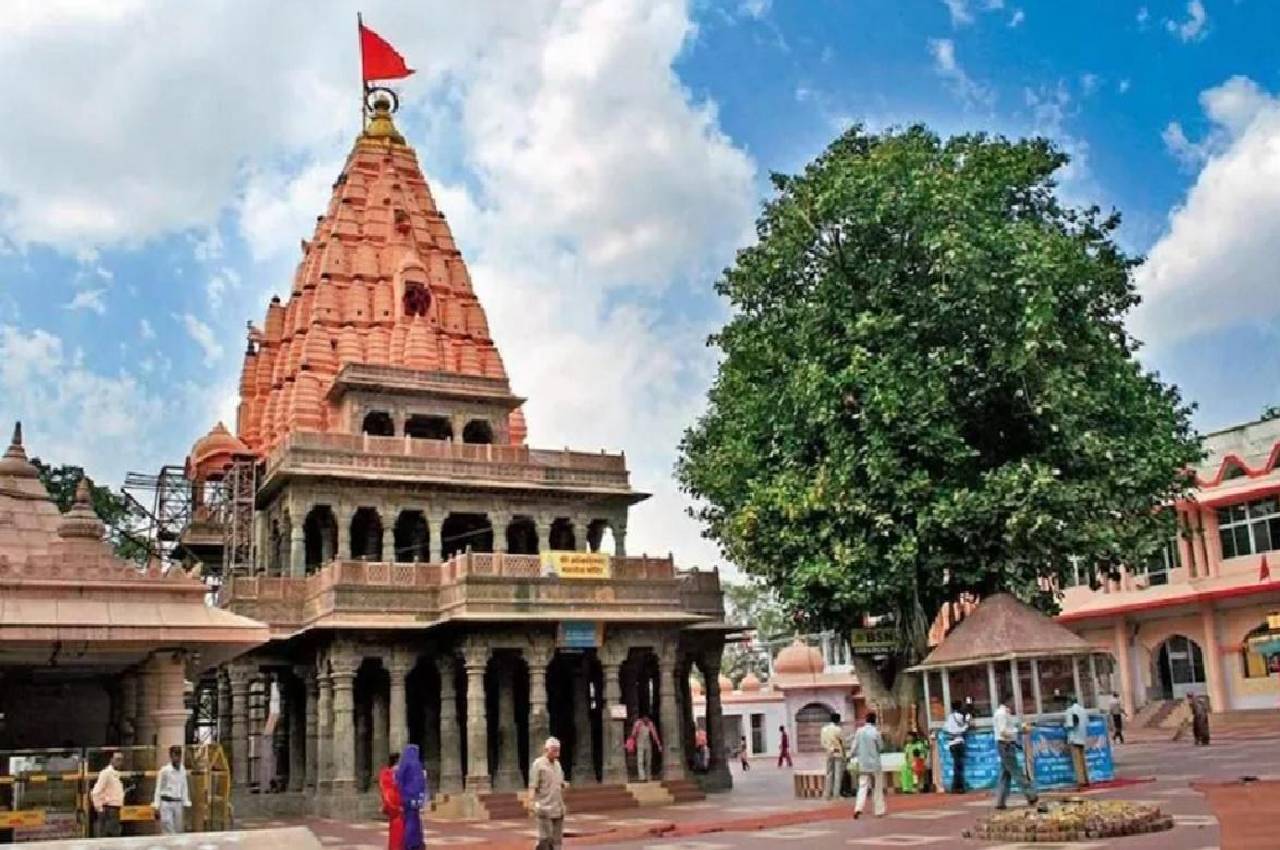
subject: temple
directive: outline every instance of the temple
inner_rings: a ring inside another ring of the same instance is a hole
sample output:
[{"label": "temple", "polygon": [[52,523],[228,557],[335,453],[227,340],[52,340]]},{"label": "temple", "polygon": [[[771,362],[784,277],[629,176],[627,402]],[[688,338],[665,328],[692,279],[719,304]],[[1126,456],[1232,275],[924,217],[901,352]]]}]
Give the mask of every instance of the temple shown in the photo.
[{"label": "temple", "polygon": [[[632,489],[624,455],[529,448],[523,414],[444,214],[437,209],[414,152],[396,130],[388,102],[375,102],[302,254],[288,299],[272,298],[262,325],[249,327],[235,434],[220,424],[194,445],[185,465],[195,506],[178,548],[216,587],[220,607],[269,624],[270,642],[220,669],[217,678],[217,736],[229,751],[242,807],[358,814],[373,809],[377,768],[409,742],[421,745],[438,808],[496,811],[509,804],[548,733],[560,737],[573,787],[620,786],[629,779],[623,734],[640,714],[654,718],[664,743],[660,776],[669,783],[683,782],[694,733],[691,669],[707,680],[712,752],[720,754],[719,664],[726,633],[718,574],[677,570],[671,558],[626,555],[627,510],[647,496]],[[730,779],[721,754],[702,781],[707,788],[727,787]]]}]

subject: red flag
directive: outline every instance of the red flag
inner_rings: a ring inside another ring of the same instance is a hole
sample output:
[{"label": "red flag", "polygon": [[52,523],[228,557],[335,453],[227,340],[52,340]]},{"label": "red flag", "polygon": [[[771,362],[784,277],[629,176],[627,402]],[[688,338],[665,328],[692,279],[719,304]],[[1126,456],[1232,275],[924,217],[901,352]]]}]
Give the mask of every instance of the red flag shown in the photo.
[{"label": "red flag", "polygon": [[1259,577],[1259,582],[1270,581],[1270,572],[1266,556],[1263,555],[1260,566]]},{"label": "red flag", "polygon": [[361,22],[359,28],[363,81],[368,82],[374,80],[399,79],[413,74],[414,70],[407,67],[403,57],[384,39]]}]

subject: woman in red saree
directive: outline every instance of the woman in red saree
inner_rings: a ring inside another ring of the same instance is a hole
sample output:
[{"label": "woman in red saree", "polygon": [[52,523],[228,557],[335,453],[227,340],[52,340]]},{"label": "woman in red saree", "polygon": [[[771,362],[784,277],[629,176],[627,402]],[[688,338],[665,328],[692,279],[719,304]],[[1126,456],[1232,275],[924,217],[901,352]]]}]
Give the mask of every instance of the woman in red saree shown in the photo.
[{"label": "woman in red saree", "polygon": [[388,759],[388,764],[380,772],[379,777],[382,811],[389,819],[388,850],[402,850],[404,829],[403,810],[400,795],[395,778],[395,768],[400,756],[396,753],[391,753]]}]

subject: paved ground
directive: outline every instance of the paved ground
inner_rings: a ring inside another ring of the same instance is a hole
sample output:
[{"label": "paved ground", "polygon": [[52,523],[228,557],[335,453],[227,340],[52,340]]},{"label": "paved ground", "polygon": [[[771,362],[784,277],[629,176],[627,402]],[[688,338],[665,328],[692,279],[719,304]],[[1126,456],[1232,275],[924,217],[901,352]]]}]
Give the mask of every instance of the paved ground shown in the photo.
[{"label": "paved ground", "polygon": [[[735,768],[735,791],[692,805],[632,810],[621,815],[572,815],[568,821],[569,845],[609,843],[616,850],[768,850],[791,847],[804,850],[916,847],[1020,850],[1021,846],[966,840],[959,836],[992,804],[988,795],[889,796],[889,816],[852,821],[850,804],[798,801],[792,797],[790,773],[758,761],[745,775]],[[1233,819],[1249,812],[1280,810],[1280,782],[1221,789],[1221,783],[1250,775],[1280,774],[1280,740],[1228,741],[1200,750],[1187,743],[1130,744],[1117,749],[1117,771],[1122,777],[1149,780],[1094,793],[1096,797],[1153,801],[1176,818],[1174,831],[1123,839],[1116,843],[1134,850],[1257,850],[1280,847],[1280,826],[1260,843],[1245,830],[1228,830],[1228,843],[1221,842],[1216,810]],[[428,823],[428,846],[502,850],[532,847],[532,822],[502,821],[476,824]],[[386,845],[384,823],[350,824],[312,819],[306,823],[331,850],[372,850]],[[1090,844],[1028,845],[1028,849],[1100,850],[1108,845],[1102,841]]]}]

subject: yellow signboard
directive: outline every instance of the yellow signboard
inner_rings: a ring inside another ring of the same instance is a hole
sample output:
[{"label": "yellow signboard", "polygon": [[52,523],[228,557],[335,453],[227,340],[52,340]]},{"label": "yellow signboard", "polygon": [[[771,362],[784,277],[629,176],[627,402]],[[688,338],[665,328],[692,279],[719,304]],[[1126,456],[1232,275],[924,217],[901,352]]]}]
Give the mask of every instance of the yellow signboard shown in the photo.
[{"label": "yellow signboard", "polygon": [[540,554],[543,575],[555,574],[564,579],[608,579],[611,575],[611,565],[610,556],[599,553],[568,551],[547,551]]},{"label": "yellow signboard", "polygon": [[26,810],[22,811],[0,811],[0,829],[9,829],[42,826],[45,822],[45,812],[41,810]]},{"label": "yellow signboard", "polygon": [[156,811],[151,805],[128,805],[121,807],[120,820],[124,822],[150,821],[155,819],[156,815]]}]

